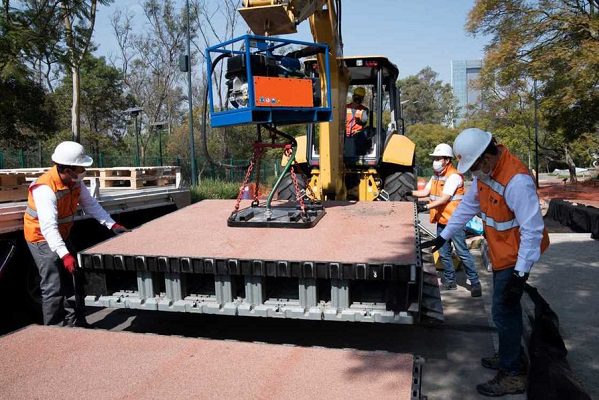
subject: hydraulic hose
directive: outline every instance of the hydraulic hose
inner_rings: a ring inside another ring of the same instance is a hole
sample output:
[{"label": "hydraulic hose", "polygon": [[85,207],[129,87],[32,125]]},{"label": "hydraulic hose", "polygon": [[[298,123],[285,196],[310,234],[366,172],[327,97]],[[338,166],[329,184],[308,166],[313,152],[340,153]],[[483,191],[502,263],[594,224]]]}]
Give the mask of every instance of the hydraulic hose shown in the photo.
[{"label": "hydraulic hose", "polygon": [[275,128],[270,126],[266,126],[266,129],[272,132],[283,137],[291,142],[292,148],[292,152],[285,167],[277,179],[267,199],[266,206],[267,213],[271,213],[271,205],[272,199],[285,174],[287,174],[295,161],[295,159],[297,148],[297,142],[294,137],[283,132]]}]

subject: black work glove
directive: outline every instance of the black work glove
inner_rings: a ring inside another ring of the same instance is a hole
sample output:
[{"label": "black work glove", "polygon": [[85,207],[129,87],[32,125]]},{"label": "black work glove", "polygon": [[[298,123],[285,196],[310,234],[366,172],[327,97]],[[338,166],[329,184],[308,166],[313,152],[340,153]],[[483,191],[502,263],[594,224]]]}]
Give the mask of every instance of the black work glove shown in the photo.
[{"label": "black work glove", "polygon": [[435,238],[435,239],[424,242],[423,241],[420,245],[421,249],[426,248],[433,246],[431,250],[431,254],[437,251],[445,244],[446,240],[439,235]]},{"label": "black work glove", "polygon": [[519,276],[517,272],[514,272],[511,277],[504,289],[503,296],[503,300],[504,304],[511,307],[516,305],[520,302],[528,276],[526,273],[523,277]]},{"label": "black work glove", "polygon": [[428,211],[427,203],[419,202],[417,204],[417,212],[420,213],[426,211]]}]

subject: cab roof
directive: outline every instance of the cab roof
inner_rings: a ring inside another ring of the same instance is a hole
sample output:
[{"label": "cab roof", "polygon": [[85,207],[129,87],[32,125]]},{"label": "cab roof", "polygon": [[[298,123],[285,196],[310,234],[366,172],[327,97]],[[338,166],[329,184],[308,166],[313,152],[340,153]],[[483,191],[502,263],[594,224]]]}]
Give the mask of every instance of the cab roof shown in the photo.
[{"label": "cab roof", "polygon": [[[381,56],[352,56],[350,57],[343,57],[343,59],[350,72],[350,85],[373,84],[376,82],[376,71],[379,67],[382,68],[383,74],[383,80],[392,79],[390,80],[396,81],[399,75],[399,71],[396,65],[391,62],[387,57]],[[306,61],[306,67],[316,63],[316,59],[311,59]]]}]

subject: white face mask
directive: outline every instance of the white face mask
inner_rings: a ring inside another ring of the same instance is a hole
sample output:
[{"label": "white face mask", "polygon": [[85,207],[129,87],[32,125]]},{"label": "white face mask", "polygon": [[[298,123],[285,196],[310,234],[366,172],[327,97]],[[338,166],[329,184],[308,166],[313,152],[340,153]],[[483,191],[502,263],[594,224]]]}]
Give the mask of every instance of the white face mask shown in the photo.
[{"label": "white face mask", "polygon": [[442,160],[435,160],[437,161],[433,161],[433,170],[436,172],[441,172],[445,166]]}]

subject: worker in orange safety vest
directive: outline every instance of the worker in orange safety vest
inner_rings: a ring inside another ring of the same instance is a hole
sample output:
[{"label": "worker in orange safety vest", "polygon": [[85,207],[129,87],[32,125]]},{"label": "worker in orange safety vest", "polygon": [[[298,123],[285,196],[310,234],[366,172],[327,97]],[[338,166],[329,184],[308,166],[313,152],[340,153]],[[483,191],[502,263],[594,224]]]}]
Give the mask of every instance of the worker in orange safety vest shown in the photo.
[{"label": "worker in orange safety vest", "polygon": [[[443,230],[464,196],[464,182],[462,176],[452,164],[453,152],[451,146],[441,142],[430,155],[433,159],[433,167],[434,173],[424,189],[411,191],[414,197],[430,197],[430,202],[423,205],[419,203],[419,212],[429,210],[430,214],[430,222],[437,225],[437,236]],[[439,249],[439,254],[444,270],[444,280],[443,287],[447,290],[457,290],[456,273],[453,265],[452,250],[452,242],[458,256],[462,261],[466,274],[471,286],[471,297],[481,297],[482,291],[479,278],[473,258],[465,241],[466,235],[465,229],[461,229],[456,232],[450,240],[446,241]]]},{"label": "worker in orange safety vest", "polygon": [[357,87],[353,90],[352,97],[352,102],[346,105],[346,137],[352,137],[364,130],[367,124],[369,111],[362,103],[366,93],[365,87]]},{"label": "worker in orange safety vest", "polygon": [[24,236],[39,271],[41,279],[42,309],[44,325],[78,326],[89,327],[85,318],[83,286],[83,280],[76,258],[76,254],[69,239],[79,205],[88,216],[89,214],[116,234],[127,232],[126,228],[116,223],[91,195],[83,182],[85,167],[89,167],[93,162],[92,158],[85,154],[84,149],[79,143],[67,141],[59,144],[52,155],[52,161],[56,164],[29,186],[28,202],[24,217]]},{"label": "worker in orange safety vest", "polygon": [[549,245],[549,239],[544,225],[535,183],[526,166],[504,146],[497,144],[491,133],[475,128],[470,128],[461,132],[455,140],[453,149],[458,161],[458,172],[465,173],[470,170],[474,178],[472,185],[453,214],[446,227],[436,239],[421,244],[421,248],[433,246],[434,251],[454,236],[476,213],[481,216],[493,271],[492,317],[497,329],[499,344],[498,353],[481,359],[482,366],[499,371],[491,381],[477,385],[477,391],[483,395],[494,397],[525,392],[526,386],[526,377],[520,343],[522,334],[522,310],[520,302],[529,273],[534,264]]}]

